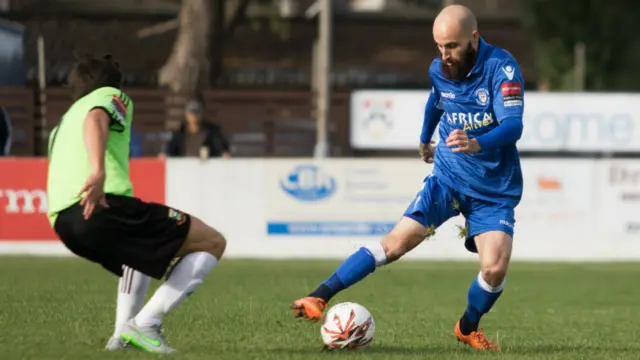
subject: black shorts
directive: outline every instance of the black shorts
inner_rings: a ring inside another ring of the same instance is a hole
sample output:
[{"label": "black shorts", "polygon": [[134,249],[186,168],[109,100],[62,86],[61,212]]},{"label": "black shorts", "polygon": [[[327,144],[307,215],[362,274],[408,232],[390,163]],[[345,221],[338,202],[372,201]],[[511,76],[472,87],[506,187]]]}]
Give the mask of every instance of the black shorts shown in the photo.
[{"label": "black shorts", "polygon": [[120,277],[123,273],[122,265],[126,265],[156,279],[161,279],[186,239],[190,228],[190,215],[160,204],[144,202],[136,198],[121,196],[107,195],[108,208],[97,206],[89,220],[84,219],[82,206],[77,204],[59,213],[55,223],[54,229],[67,248],[77,255],[99,264]]}]

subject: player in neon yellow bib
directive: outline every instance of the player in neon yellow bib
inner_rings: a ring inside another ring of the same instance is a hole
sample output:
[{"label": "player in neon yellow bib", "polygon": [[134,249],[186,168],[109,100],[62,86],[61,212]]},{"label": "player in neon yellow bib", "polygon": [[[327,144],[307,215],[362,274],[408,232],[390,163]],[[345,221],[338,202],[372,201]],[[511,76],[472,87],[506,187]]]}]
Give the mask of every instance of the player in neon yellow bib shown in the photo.
[{"label": "player in neon yellow bib", "polygon": [[[221,234],[195,217],[161,204],[144,202],[134,197],[129,172],[129,159],[130,133],[134,109],[132,99],[120,89],[122,76],[118,65],[108,55],[101,59],[90,57],[78,62],[70,73],[68,81],[74,102],[51,133],[49,140],[49,162],[47,190],[49,208],[48,217],[51,225],[66,247],[74,253],[100,265],[120,277],[115,332],[107,344],[107,349],[114,350],[136,347],[149,352],[170,353],[176,351],[167,344],[161,330],[163,318],[199,286],[224,253],[226,241]],[[166,276],[166,282],[162,284],[143,308],[143,304],[150,277],[161,279]],[[167,274],[168,268],[176,258],[180,259]]]}]

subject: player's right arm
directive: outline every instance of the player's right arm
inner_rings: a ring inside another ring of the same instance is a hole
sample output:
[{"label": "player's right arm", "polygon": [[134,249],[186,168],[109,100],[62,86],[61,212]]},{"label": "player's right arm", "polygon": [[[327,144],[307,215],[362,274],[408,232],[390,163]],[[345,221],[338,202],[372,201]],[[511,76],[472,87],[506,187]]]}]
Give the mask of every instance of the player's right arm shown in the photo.
[{"label": "player's right arm", "polygon": [[91,169],[90,173],[78,195],[82,197],[79,204],[83,207],[83,215],[86,220],[90,217],[98,204],[106,207],[108,206],[104,192],[104,183],[106,178],[105,165],[105,154],[109,133],[109,129],[112,119],[104,109],[100,108],[95,108],[86,115],[84,120],[83,133],[85,145]]},{"label": "player's right arm", "polygon": [[126,94],[119,89],[108,87],[103,87],[89,94],[87,100],[91,102],[91,109],[85,117],[83,127],[83,137],[91,169],[91,172],[79,194],[82,198],[80,203],[84,208],[85,219],[90,217],[96,205],[107,206],[104,190],[104,182],[106,177],[105,162],[105,154],[110,132],[122,133],[130,126],[133,110],[133,104]]},{"label": "player's right arm", "polygon": [[93,174],[104,172],[104,161],[107,141],[110,131],[120,133],[130,126],[129,121],[132,110],[132,104],[128,96],[118,89],[108,87],[104,87],[94,91],[89,96],[92,108],[86,116],[84,126],[84,138]]},{"label": "player's right arm", "polygon": [[109,129],[112,119],[102,108],[95,108],[89,112],[85,118],[84,127],[84,141],[92,171],[92,174],[105,174],[105,165],[104,167],[106,146],[109,134]]},{"label": "player's right arm", "polygon": [[[420,140],[420,148],[419,150],[422,160],[428,163],[433,163],[434,149],[431,140],[442,115],[444,111],[441,106],[439,93],[436,89],[434,84],[426,104],[424,114],[423,123]],[[434,78],[431,75],[432,83]]]},{"label": "player's right arm", "polygon": [[426,104],[424,114],[422,130],[420,139],[422,144],[426,144],[430,142],[433,135],[443,113],[443,110],[439,107],[440,99],[439,95],[434,86],[432,89]]}]

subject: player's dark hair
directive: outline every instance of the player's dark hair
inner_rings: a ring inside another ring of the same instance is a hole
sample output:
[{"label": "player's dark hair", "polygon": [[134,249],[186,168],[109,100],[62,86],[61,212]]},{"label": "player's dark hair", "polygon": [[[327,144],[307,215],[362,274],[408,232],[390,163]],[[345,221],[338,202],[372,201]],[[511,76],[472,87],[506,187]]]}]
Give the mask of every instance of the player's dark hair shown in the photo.
[{"label": "player's dark hair", "polygon": [[123,76],[118,63],[114,61],[111,55],[106,55],[101,58],[97,58],[91,55],[87,55],[75,63],[67,79],[67,85],[70,90],[72,97],[74,101],[102,87],[111,87],[120,89]]}]

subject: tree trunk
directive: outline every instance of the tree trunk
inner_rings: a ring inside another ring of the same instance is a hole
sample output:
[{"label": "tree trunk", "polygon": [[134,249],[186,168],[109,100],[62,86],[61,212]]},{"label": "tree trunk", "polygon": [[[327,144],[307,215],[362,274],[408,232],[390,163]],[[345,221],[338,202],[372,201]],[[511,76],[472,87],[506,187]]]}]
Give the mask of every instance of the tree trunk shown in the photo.
[{"label": "tree trunk", "polygon": [[209,78],[209,62],[208,55],[210,28],[210,23],[212,19],[212,10],[209,0],[183,0],[179,16],[179,26],[176,40],[171,54],[167,62],[159,71],[159,85],[168,87],[174,92],[189,96],[195,96],[201,88],[205,86]]},{"label": "tree trunk", "polygon": [[209,86],[216,87],[219,79],[222,74],[224,66],[224,47],[229,42],[240,22],[244,19],[250,0],[213,0],[213,9],[210,38],[211,39],[210,52],[210,81]]}]

